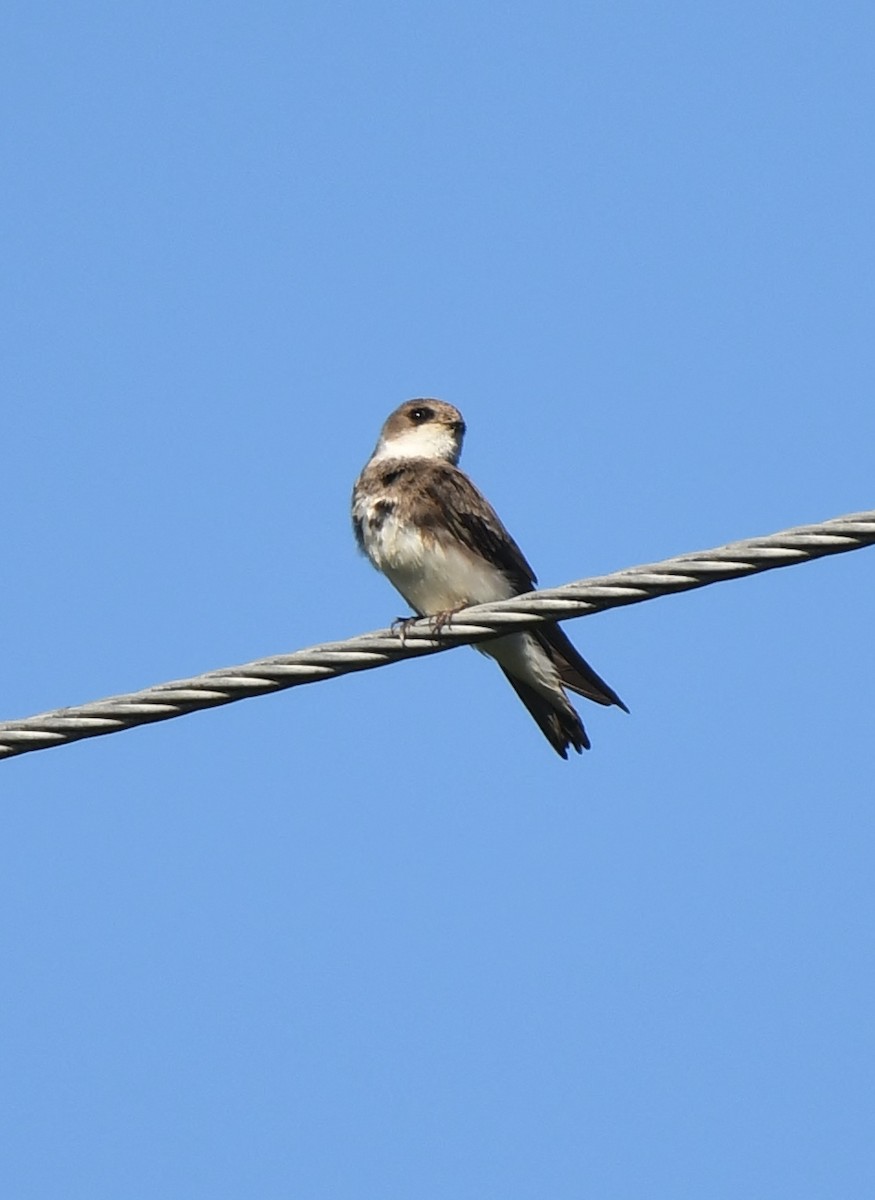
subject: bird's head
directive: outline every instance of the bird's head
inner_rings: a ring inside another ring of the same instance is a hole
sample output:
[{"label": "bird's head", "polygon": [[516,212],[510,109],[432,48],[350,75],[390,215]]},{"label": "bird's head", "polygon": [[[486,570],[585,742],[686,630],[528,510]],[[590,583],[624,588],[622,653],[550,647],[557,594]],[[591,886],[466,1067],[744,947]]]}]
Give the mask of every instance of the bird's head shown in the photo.
[{"label": "bird's head", "polygon": [[465,423],[460,412],[453,406],[440,400],[430,398],[407,400],[389,416],[383,425],[373,458],[421,458],[440,459],[456,465],[460,456],[465,429]]}]

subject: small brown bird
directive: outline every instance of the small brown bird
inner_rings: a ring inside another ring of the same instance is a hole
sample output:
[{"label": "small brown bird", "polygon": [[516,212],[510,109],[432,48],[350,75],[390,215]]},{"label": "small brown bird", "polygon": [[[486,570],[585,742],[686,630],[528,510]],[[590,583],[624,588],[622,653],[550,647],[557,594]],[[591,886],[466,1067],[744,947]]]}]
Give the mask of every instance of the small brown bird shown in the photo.
[{"label": "small brown bird", "polygon": [[[444,617],[461,607],[504,599],[532,590],[537,582],[531,566],[486,499],[457,465],[466,428],[460,412],[450,404],[434,399],[414,399],[404,403],[387,418],[374,451],[353,488],[352,521],[359,548],[390,581],[418,615]],[[554,749],[565,759],[570,745],[579,753],[591,744],[578,714],[568,699],[565,688],[597,703],[629,710],[618,696],[581,657],[557,623],[545,623],[532,631],[510,634],[475,647],[494,658]]]}]

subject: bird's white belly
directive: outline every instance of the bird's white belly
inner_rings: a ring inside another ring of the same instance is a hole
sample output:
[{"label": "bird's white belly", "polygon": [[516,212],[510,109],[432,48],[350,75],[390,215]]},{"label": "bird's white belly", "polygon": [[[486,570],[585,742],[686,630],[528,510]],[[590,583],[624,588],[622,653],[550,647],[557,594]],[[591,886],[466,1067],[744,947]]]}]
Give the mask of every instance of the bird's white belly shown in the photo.
[{"label": "bird's white belly", "polygon": [[426,615],[442,613],[465,605],[483,603],[510,597],[515,592],[502,571],[451,537],[423,537],[420,530],[390,514],[365,532],[365,546],[372,563],[387,577],[416,612]]},{"label": "bird's white belly", "polygon": [[[516,593],[502,571],[449,536],[424,538],[418,527],[397,519],[394,514],[382,515],[380,520],[369,519],[369,512],[362,512],[365,549],[373,565],[385,575],[415,611],[423,615],[442,614],[462,606],[509,598]],[[548,698],[553,697],[560,684],[556,670],[548,655],[529,633],[517,633],[477,645],[476,649],[497,661],[506,671],[528,683]]]}]

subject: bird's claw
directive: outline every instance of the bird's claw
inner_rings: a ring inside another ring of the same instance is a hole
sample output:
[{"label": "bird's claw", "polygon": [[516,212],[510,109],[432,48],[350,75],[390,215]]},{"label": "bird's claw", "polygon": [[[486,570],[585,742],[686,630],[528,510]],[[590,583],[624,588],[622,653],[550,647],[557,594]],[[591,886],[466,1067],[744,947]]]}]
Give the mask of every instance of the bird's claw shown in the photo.
[{"label": "bird's claw", "polygon": [[433,636],[439,639],[443,631],[451,626],[453,618],[460,609],[456,608],[432,615],[430,619],[431,620]]},{"label": "bird's claw", "polygon": [[[438,640],[444,630],[450,626],[453,618],[460,609],[453,609],[429,615],[428,619],[430,623],[432,635]],[[421,618],[417,616],[398,617],[391,624],[391,632],[398,635],[402,647],[406,644],[407,630]]]},{"label": "bird's claw", "polygon": [[415,616],[409,617],[397,617],[391,624],[391,632],[398,635],[402,648],[406,643],[407,632],[410,626],[416,622],[419,618]]}]

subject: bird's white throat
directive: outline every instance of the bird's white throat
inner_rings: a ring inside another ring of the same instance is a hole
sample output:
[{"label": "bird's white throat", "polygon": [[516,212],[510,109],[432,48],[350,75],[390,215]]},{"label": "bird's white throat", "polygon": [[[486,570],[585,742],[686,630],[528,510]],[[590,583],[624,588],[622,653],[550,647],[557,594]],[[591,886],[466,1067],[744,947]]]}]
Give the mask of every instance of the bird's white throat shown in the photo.
[{"label": "bird's white throat", "polygon": [[438,459],[451,462],[455,465],[459,456],[460,448],[458,436],[447,426],[429,423],[418,427],[410,429],[389,439],[380,439],[370,462],[392,459],[413,459],[417,458]]}]

